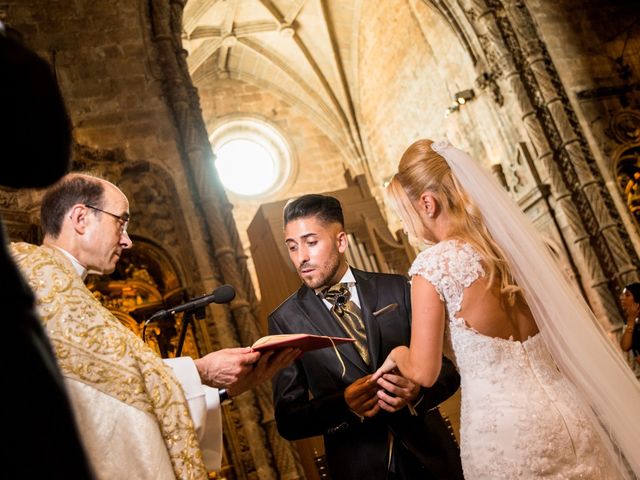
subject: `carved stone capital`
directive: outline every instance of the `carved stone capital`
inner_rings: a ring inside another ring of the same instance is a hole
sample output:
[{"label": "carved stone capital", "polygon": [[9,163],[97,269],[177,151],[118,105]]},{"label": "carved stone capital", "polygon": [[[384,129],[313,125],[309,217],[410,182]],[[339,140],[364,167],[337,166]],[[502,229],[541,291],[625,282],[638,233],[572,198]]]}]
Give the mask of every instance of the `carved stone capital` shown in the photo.
[{"label": "carved stone capital", "polygon": [[640,143],[640,110],[625,109],[615,112],[610,121],[610,131],[614,140],[622,144],[631,143]]}]

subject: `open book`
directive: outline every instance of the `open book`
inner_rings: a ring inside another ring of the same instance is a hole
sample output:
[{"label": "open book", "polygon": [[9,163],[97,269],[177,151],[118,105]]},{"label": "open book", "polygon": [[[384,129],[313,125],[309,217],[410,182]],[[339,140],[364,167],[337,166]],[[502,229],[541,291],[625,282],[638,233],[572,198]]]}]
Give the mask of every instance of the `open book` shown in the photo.
[{"label": "open book", "polygon": [[279,335],[268,335],[257,340],[251,347],[255,351],[259,352],[291,347],[300,349],[304,352],[329,347],[333,347],[340,344],[354,342],[355,340],[351,338],[333,337],[308,334],[281,334]]}]

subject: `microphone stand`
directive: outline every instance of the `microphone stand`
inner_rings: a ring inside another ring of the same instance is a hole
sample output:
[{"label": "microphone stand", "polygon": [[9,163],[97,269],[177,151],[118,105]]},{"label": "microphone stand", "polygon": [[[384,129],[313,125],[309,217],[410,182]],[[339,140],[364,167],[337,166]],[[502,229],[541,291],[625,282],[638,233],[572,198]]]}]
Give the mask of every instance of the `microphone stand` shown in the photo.
[{"label": "microphone stand", "polygon": [[196,333],[192,321],[192,315],[196,315],[197,318],[205,318],[205,306],[213,302],[221,304],[230,302],[235,296],[235,291],[231,285],[226,284],[215,289],[213,293],[192,300],[184,304],[170,309],[157,312],[144,322],[142,330],[142,338],[146,343],[146,329],[148,324],[154,320],[164,319],[170,315],[175,319],[175,313],[183,312],[182,325],[177,348],[175,355],[177,357],[181,355],[186,335],[187,329],[191,323],[193,331],[195,337]]},{"label": "microphone stand", "polygon": [[192,329],[194,328],[193,321],[193,316],[200,318],[204,318],[205,314],[205,308],[206,307],[202,306],[183,311],[182,324],[177,347],[175,357],[179,357],[181,355],[185,340],[188,327],[191,325]]},{"label": "microphone stand", "polygon": [[[181,355],[185,340],[188,327],[192,324],[192,317],[199,309],[197,308],[184,311],[182,318],[182,324],[179,336],[178,344],[176,350],[175,357],[179,357]],[[146,344],[146,330],[149,320],[147,320],[143,326],[142,335],[142,339]]]},{"label": "microphone stand", "polygon": [[192,320],[193,310],[189,310],[184,312],[182,319],[182,324],[177,347],[175,355],[176,358],[181,355],[185,339],[188,326],[190,325]]}]

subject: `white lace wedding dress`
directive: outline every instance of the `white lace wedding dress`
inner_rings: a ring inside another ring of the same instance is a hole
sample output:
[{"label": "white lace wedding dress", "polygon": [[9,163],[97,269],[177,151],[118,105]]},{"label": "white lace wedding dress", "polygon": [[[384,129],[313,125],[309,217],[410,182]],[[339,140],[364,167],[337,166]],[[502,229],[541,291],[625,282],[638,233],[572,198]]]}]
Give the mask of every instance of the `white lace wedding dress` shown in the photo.
[{"label": "white lace wedding dress", "polygon": [[446,305],[450,338],[461,379],[461,458],[466,479],[592,479],[603,480],[618,477],[584,411],[572,385],[558,370],[547,349],[541,333],[522,342],[485,336],[466,325],[465,320],[457,316],[461,308],[465,289],[484,274],[479,255],[469,244],[450,240],[441,242],[425,250],[417,257],[408,274],[422,276],[433,285]]}]

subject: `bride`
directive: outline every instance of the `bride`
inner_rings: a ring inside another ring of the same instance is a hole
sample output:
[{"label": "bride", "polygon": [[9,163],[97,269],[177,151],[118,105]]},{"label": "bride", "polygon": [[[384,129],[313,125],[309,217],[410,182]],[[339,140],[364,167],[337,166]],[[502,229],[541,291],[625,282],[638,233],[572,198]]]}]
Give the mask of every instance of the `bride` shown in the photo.
[{"label": "bride", "polygon": [[640,473],[640,385],[585,303],[573,290],[531,225],[499,185],[466,154],[444,142],[419,140],[407,149],[387,190],[389,204],[399,213],[410,238],[432,244],[418,255],[411,268],[413,321],[410,347],[396,347],[372,378],[372,382],[395,369],[413,381],[430,387],[438,376],[443,348],[452,347],[461,376],[461,458],[466,479],[597,479],[632,478]]}]

